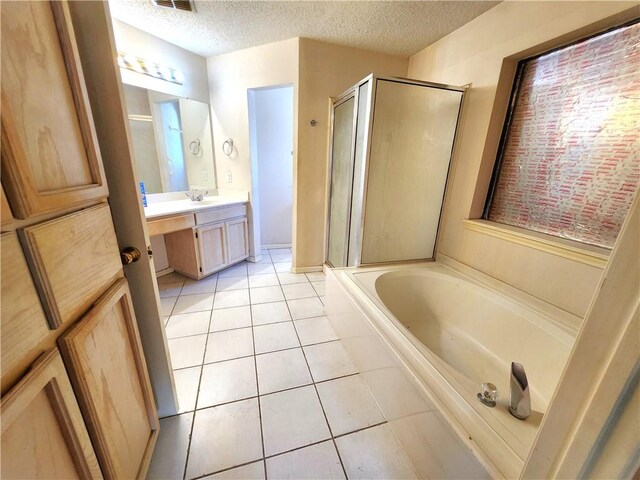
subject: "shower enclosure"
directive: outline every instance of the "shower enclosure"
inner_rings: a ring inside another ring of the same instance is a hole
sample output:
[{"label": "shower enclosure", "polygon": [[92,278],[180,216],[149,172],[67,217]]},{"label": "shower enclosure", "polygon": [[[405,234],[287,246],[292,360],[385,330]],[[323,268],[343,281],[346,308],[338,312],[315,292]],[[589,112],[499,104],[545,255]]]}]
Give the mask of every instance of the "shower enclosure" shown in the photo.
[{"label": "shower enclosure", "polygon": [[433,258],[438,227],[457,123],[465,88],[400,78],[382,77],[371,74],[335,99],[332,106],[328,218],[326,261],[331,267],[338,267]]}]

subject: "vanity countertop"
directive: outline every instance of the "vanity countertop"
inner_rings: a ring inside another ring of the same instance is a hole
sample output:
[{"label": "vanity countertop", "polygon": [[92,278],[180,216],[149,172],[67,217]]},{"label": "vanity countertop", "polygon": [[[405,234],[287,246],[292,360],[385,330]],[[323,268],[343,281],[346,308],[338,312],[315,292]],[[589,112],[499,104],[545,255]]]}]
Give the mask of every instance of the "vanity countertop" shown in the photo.
[{"label": "vanity countertop", "polygon": [[228,197],[216,196],[206,197],[201,201],[192,201],[187,199],[163,201],[151,203],[143,209],[147,220],[179,214],[186,213],[195,212],[207,209],[212,209],[234,205],[246,204],[246,200]]}]

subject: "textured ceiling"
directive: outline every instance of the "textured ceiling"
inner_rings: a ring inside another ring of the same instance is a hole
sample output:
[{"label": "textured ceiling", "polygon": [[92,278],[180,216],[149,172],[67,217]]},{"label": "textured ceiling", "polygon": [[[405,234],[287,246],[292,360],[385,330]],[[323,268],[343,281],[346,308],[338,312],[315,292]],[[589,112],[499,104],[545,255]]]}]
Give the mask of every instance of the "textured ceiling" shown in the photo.
[{"label": "textured ceiling", "polygon": [[253,1],[195,0],[195,13],[156,7],[148,0],[110,0],[112,16],[137,28],[205,57],[295,37],[303,37],[403,56],[410,56],[498,4],[497,1]]}]

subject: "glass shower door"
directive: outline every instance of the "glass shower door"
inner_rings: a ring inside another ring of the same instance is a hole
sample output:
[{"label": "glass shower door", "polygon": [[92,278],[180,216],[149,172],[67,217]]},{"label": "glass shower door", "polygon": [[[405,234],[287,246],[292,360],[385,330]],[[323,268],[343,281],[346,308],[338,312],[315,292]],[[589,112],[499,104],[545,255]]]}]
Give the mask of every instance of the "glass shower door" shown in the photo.
[{"label": "glass shower door", "polygon": [[355,99],[353,95],[333,107],[333,132],[331,150],[331,176],[330,183],[329,228],[327,251],[327,262],[334,267],[341,267],[346,266],[349,240],[349,227],[351,207],[353,174],[354,122],[354,109]]}]

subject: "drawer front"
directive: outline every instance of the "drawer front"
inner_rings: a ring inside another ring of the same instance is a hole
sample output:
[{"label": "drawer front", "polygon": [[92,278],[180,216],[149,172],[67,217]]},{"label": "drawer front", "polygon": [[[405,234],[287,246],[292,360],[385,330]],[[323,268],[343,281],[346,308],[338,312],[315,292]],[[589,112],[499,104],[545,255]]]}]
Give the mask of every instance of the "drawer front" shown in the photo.
[{"label": "drawer front", "polygon": [[231,205],[233,206],[224,207],[211,210],[207,210],[195,213],[196,220],[196,224],[199,225],[215,222],[241,216],[246,216],[247,212],[246,205]]},{"label": "drawer front", "polygon": [[23,234],[26,241],[25,254],[32,264],[34,277],[37,287],[40,291],[43,304],[52,328],[56,328],[80,318],[109,287],[117,277],[123,276],[117,241],[109,207],[104,203],[57,219],[25,228]]},{"label": "drawer front", "polygon": [[159,235],[183,230],[191,228],[195,225],[194,217],[193,214],[184,214],[186,215],[181,215],[148,221],[148,231],[150,236]]}]

